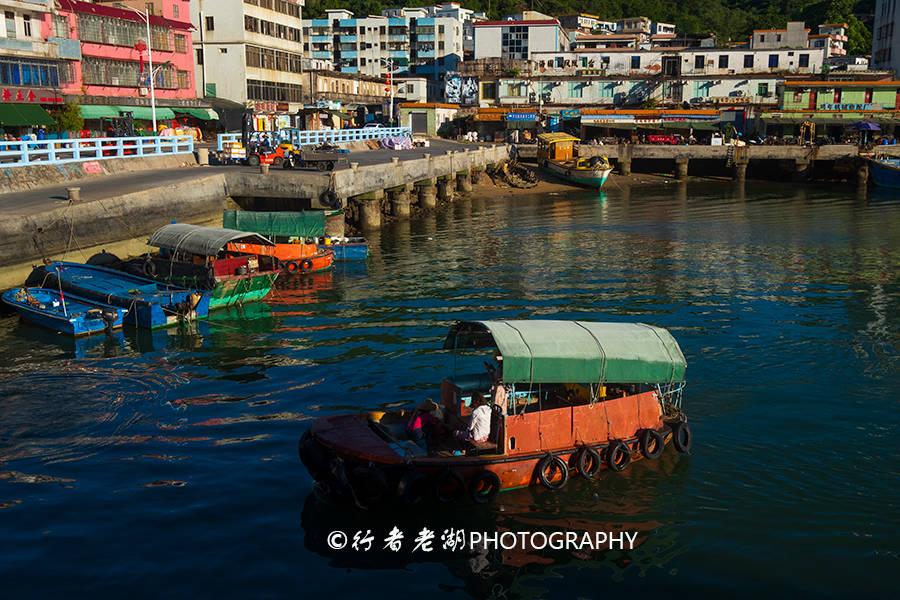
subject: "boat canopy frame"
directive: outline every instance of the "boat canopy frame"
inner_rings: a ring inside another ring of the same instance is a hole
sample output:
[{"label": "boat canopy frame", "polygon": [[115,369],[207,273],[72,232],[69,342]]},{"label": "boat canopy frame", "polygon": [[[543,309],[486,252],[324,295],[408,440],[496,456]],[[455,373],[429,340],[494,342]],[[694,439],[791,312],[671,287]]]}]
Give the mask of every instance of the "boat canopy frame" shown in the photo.
[{"label": "boat canopy frame", "polygon": [[592,384],[671,383],[683,381],[686,368],[686,360],[676,340],[666,329],[642,323],[628,323],[552,320],[496,320],[492,321],[460,321],[452,327],[444,343],[444,349],[462,349],[497,348],[502,359],[502,382],[511,384],[572,383]]},{"label": "boat canopy frame", "polygon": [[166,225],[157,230],[148,241],[149,246],[169,250],[173,252],[184,252],[208,257],[217,255],[231,242],[254,244],[266,246],[276,246],[273,242],[258,233],[239,231],[230,229],[206,227],[187,224],[176,223]]}]

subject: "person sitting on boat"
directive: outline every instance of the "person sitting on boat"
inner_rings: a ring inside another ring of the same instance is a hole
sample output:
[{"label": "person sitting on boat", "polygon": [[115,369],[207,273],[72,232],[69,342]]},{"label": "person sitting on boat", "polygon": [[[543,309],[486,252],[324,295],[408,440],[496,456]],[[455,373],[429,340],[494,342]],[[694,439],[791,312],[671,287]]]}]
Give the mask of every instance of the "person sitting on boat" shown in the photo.
[{"label": "person sitting on boat", "polygon": [[465,442],[484,442],[488,440],[490,434],[491,414],[491,409],[482,395],[477,393],[473,393],[471,402],[473,409],[469,426],[467,430],[458,430],[454,432],[456,439]]},{"label": "person sitting on boat", "polygon": [[507,415],[507,404],[508,392],[502,382],[502,356],[499,351],[495,351],[493,357],[497,364],[496,366],[485,363],[492,378],[492,384],[490,391],[491,404],[498,406],[502,415]]},{"label": "person sitting on boat", "polygon": [[406,426],[406,432],[409,439],[417,444],[424,440],[427,446],[432,439],[433,440],[437,429],[440,427],[440,422],[434,413],[439,411],[440,406],[430,398],[426,398],[413,413]]}]

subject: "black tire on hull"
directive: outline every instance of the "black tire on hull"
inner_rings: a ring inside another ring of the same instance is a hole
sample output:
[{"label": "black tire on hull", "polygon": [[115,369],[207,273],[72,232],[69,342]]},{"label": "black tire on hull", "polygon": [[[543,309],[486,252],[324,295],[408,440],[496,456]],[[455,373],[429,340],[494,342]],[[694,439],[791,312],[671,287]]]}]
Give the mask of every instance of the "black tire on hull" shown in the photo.
[{"label": "black tire on hull", "polygon": [[[563,487],[568,480],[569,474],[568,467],[565,462],[560,457],[549,454],[538,462],[536,469],[538,481],[548,489],[559,489]],[[561,475],[560,480],[554,481],[552,475],[554,469],[559,471]]]},{"label": "black tire on hull", "polygon": [[409,471],[400,479],[397,489],[397,495],[406,505],[411,506],[421,503],[428,495],[428,479],[423,475],[415,471]]},{"label": "black tire on hull", "polygon": [[592,479],[598,472],[602,463],[600,455],[596,450],[588,446],[584,446],[579,451],[576,458],[576,467],[579,474],[586,479]]},{"label": "black tire on hull", "polygon": [[486,503],[490,501],[499,493],[501,486],[500,480],[496,473],[487,470],[483,470],[475,475],[469,482],[469,494],[473,501],[480,504]]},{"label": "black tire on hull", "polygon": [[680,453],[689,453],[692,446],[693,438],[690,427],[684,422],[678,422],[672,425],[672,432],[673,444],[676,450]]},{"label": "black tire on hull", "polygon": [[[466,487],[464,479],[457,471],[448,468],[440,472],[436,477],[434,483],[434,491],[437,498],[440,502],[446,503],[455,502],[461,499],[466,492]],[[450,484],[449,491],[445,488]]]},{"label": "black tire on hull", "polygon": [[664,438],[659,432],[653,429],[645,429],[640,436],[640,450],[643,456],[648,459],[657,459],[662,453],[664,449]]},{"label": "black tire on hull", "polygon": [[371,508],[376,506],[383,502],[386,498],[389,490],[387,478],[383,472],[378,467],[358,466],[353,469],[350,474],[350,482],[354,496],[358,504],[363,508]]},{"label": "black tire on hull", "polygon": [[630,464],[632,457],[632,452],[629,446],[620,440],[613,440],[610,444],[607,450],[607,465],[610,470],[618,472],[622,471]]}]

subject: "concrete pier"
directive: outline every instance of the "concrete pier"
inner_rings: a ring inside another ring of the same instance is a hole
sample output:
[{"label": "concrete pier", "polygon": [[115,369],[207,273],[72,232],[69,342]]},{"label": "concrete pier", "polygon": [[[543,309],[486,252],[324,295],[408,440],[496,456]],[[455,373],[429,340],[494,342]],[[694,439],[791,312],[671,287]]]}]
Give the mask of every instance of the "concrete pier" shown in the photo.
[{"label": "concrete pier", "polygon": [[688,176],[689,160],[688,158],[676,158],[675,163],[675,175],[676,179],[681,180],[686,180]]},{"label": "concrete pier", "polygon": [[804,158],[796,158],[794,161],[794,170],[792,176],[792,181],[797,182],[806,182],[809,178],[811,167],[811,160]]},{"label": "concrete pier", "polygon": [[452,201],[453,197],[453,189],[451,186],[451,180],[447,178],[440,178],[437,182],[437,196],[440,201]]},{"label": "concrete pier", "polygon": [[747,166],[749,161],[744,160],[742,161],[738,161],[736,160],[732,167],[733,179],[738,182],[744,182],[746,179]]},{"label": "concrete pier", "polygon": [[421,182],[416,182],[416,186],[419,206],[424,209],[432,209],[436,207],[437,201],[437,191],[436,186],[433,180],[425,180]]},{"label": "concrete pier", "polygon": [[456,173],[456,186],[458,190],[462,193],[468,193],[472,191],[472,184],[470,172],[467,170]]},{"label": "concrete pier", "polygon": [[391,210],[391,214],[396,217],[403,218],[409,218],[410,214],[410,195],[405,187],[389,191],[388,195],[390,200]]}]

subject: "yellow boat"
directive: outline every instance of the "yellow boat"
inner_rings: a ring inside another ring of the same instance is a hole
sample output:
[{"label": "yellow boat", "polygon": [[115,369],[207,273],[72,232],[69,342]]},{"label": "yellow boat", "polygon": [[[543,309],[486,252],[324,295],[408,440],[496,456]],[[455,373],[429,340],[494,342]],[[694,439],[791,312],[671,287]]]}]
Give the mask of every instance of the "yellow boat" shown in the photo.
[{"label": "yellow boat", "polygon": [[537,159],[539,167],[556,176],[584,186],[600,189],[607,179],[612,169],[606,157],[578,157],[575,145],[580,139],[565,133],[545,133],[537,135],[538,143]]}]

